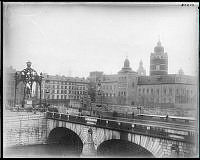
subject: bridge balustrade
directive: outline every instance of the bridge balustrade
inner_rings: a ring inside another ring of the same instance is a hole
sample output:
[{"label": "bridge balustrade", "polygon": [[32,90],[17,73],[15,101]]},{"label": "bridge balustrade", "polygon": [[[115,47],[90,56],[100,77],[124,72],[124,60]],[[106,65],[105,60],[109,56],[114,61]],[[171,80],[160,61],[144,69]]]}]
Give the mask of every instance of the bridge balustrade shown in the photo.
[{"label": "bridge balustrade", "polygon": [[60,114],[58,113],[54,113],[54,118],[59,119],[60,119]]},{"label": "bridge balustrade", "polygon": [[69,120],[68,117],[68,115],[62,114],[61,115],[61,119],[66,121]]},{"label": "bridge balustrade", "polygon": [[106,124],[106,120],[101,119],[97,119],[97,121],[96,125],[101,126],[106,126],[107,122]]},{"label": "bridge balustrade", "polygon": [[52,112],[46,112],[46,116],[49,118],[53,118],[54,117]]},{"label": "bridge balustrade", "polygon": [[118,122],[114,121],[108,121],[107,127],[113,128],[116,129],[120,129],[120,124],[119,126]]},{"label": "bridge balustrade", "polygon": [[120,129],[129,131],[132,130],[132,124],[128,123],[125,123],[121,122],[120,125]]},{"label": "bridge balustrade", "polygon": [[[190,133],[188,130],[188,135],[184,135],[175,131],[174,133],[168,133],[168,130],[162,129],[164,128],[150,126],[150,127],[143,125],[135,124],[133,128],[132,125],[132,123],[125,122],[121,122],[113,120],[97,118],[96,126],[108,128],[113,129],[121,130],[130,132],[134,132],[151,135],[152,136],[157,136],[165,138],[175,139],[177,139],[169,136],[170,135],[175,135],[184,137],[184,141],[192,142],[197,134]],[[46,114],[47,118],[56,119],[78,123],[86,124],[86,118],[85,116],[71,115],[60,114],[58,113],[47,112]]]}]

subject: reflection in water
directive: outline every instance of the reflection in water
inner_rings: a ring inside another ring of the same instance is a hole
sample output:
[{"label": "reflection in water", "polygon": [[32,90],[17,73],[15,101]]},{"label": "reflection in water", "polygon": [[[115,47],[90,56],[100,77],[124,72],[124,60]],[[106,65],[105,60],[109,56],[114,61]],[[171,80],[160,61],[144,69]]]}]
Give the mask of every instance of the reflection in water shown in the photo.
[{"label": "reflection in water", "polygon": [[74,150],[74,147],[69,145],[59,144],[40,144],[38,145],[34,145],[22,146],[12,147],[5,149],[4,150],[4,157],[80,157],[80,155],[81,153],[76,150]]}]

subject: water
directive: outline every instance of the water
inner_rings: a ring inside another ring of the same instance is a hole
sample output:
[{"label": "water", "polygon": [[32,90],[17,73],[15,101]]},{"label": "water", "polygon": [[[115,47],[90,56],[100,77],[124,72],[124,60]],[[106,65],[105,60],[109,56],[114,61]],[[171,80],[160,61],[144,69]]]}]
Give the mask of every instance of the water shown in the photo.
[{"label": "water", "polygon": [[53,157],[57,157],[61,158],[66,157],[80,157],[80,155],[81,153],[75,150],[73,146],[66,145],[62,144],[40,144],[36,145],[20,146],[11,147],[7,148],[4,149],[4,157],[12,157],[29,158],[36,158],[43,157],[48,158]]},{"label": "water", "polygon": [[[63,144],[39,144],[37,145],[19,146],[7,148],[8,149],[4,149],[4,157],[6,158],[10,157],[31,158],[40,158],[38,157],[49,158],[53,157],[62,158],[66,158],[68,157],[77,158],[81,157],[81,151],[83,150],[78,150],[73,144],[69,145]],[[110,140],[103,143],[98,147],[97,152],[97,157],[134,157],[153,158],[153,156],[151,153],[135,144],[133,144],[125,142],[118,140]]]}]

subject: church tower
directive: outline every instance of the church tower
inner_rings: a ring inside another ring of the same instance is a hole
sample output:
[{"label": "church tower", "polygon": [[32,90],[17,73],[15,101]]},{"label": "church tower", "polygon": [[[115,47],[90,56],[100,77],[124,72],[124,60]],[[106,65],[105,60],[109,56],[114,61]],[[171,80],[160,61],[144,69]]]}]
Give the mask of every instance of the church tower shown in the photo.
[{"label": "church tower", "polygon": [[144,69],[142,60],[140,60],[139,67],[137,71],[138,75],[142,76],[146,76],[146,70]]},{"label": "church tower", "polygon": [[150,76],[157,75],[167,75],[168,73],[168,56],[166,52],[164,52],[164,48],[161,44],[160,40],[159,40],[156,47],[154,47],[154,53],[151,53],[150,60]]}]

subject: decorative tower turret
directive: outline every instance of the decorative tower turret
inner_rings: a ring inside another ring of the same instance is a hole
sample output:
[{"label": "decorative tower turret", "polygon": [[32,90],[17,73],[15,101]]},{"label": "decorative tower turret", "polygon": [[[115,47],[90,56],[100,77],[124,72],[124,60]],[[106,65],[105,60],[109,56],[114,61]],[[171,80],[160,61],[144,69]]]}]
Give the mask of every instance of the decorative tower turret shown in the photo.
[{"label": "decorative tower turret", "polygon": [[179,75],[184,75],[184,72],[182,68],[180,68],[178,72]]},{"label": "decorative tower turret", "polygon": [[156,47],[154,47],[154,53],[151,53],[150,60],[150,76],[155,75],[164,75],[168,74],[168,56],[166,52],[164,52],[164,48],[161,44],[160,40],[159,40]]},{"label": "decorative tower turret", "polygon": [[140,60],[139,67],[137,71],[138,75],[143,76],[147,75],[146,74],[146,70],[144,69],[142,60]]}]

